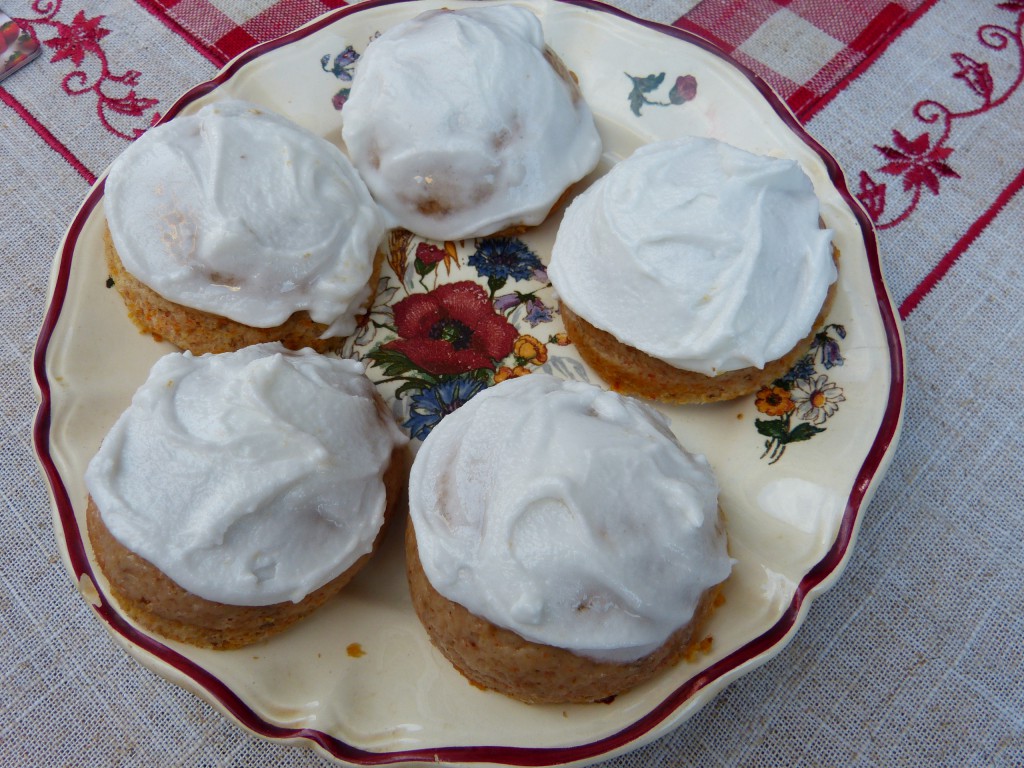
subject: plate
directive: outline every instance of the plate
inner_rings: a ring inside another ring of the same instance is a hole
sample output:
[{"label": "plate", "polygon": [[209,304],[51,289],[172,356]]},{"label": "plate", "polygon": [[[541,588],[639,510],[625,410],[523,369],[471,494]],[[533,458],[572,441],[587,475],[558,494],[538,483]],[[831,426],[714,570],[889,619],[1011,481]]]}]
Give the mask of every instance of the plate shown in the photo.
[{"label": "plate", "polygon": [[[135,331],[108,280],[102,254],[103,180],[97,182],[73,220],[55,259],[50,302],[33,363],[40,401],[34,434],[37,454],[51,490],[56,533],[68,572],[114,638],[142,664],[199,695],[247,728],[272,739],[309,745],[340,761],[360,765],[429,763],[530,765],[581,764],[638,747],[680,725],[729,683],[777,654],[802,623],[812,599],[835,582],[850,554],[864,508],[888,465],[900,431],[904,394],[902,333],[880,271],[876,240],[869,219],[854,201],[837,164],[804,130],[767,86],[708,42],[685,31],[640,21],[596,2],[524,1],[542,20],[548,42],[578,77],[606,145],[599,174],[646,142],[686,134],[711,135],[755,152],[795,158],[811,178],[841,254],[840,280],[833,311],[810,356],[772,390],[727,404],[663,408],[684,446],[707,455],[718,474],[736,568],[712,621],[707,651],[604,705],[530,706],[472,687],[433,649],[413,613],[404,578],[400,525],[393,528],[381,552],[340,597],[289,631],[267,642],[237,651],[217,652],[184,646],[149,635],[127,620],[112,601],[84,534],[84,468],[156,359],[173,349]],[[376,307],[346,352],[364,359],[402,424],[420,438],[474,388],[537,370],[598,381],[566,342],[543,267],[559,220],[557,211],[544,225],[515,238],[443,243],[392,237]],[[465,6],[463,2],[362,3],[319,18],[294,33],[246,52],[174,103],[165,120],[231,95],[259,103],[338,143],[348,83],[359,55],[377,33],[428,8]],[[413,292],[435,292],[444,284],[465,279],[481,285],[481,312],[502,315],[521,335],[485,379],[431,376],[422,359],[391,355],[379,346],[399,334],[390,308]]]}]

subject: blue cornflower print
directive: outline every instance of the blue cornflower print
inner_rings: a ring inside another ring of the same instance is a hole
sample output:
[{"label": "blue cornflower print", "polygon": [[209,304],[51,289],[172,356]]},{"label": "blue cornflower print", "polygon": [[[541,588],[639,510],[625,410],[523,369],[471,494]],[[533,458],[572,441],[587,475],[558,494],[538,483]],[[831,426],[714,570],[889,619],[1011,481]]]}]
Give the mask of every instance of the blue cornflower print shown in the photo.
[{"label": "blue cornflower print", "polygon": [[816,373],[813,355],[807,355],[802,358],[783,376],[779,380],[779,382],[792,383],[799,380],[809,378]]},{"label": "blue cornflower print", "polygon": [[537,270],[543,270],[543,266],[538,257],[522,241],[515,238],[487,238],[480,241],[476,250],[467,263],[476,269],[479,275],[488,278],[489,282],[499,287],[510,278],[517,280],[533,280]]},{"label": "blue cornflower print", "polygon": [[452,378],[445,379],[425,389],[421,390],[411,397],[408,420],[402,425],[408,429],[412,438],[423,440],[444,417],[458,409],[486,387],[486,383],[482,380],[467,376],[460,376]]}]

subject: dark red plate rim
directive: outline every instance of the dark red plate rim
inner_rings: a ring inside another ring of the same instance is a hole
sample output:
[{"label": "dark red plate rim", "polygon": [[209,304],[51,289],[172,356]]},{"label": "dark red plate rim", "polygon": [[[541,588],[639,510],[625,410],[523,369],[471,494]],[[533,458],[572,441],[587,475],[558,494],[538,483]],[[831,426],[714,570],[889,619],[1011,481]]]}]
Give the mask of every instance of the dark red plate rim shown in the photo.
[{"label": "dark red plate rim", "polygon": [[[549,766],[601,757],[624,748],[652,731],[701,689],[743,665],[782,646],[799,621],[802,606],[813,590],[843,565],[854,536],[857,519],[871,485],[898,437],[904,398],[904,356],[898,321],[882,276],[875,233],[871,221],[850,192],[837,161],[810,136],[778,96],[759,77],[710,42],[691,31],[644,20],[594,0],[552,0],[568,5],[606,13],[683,40],[721,58],[745,75],[786,124],[825,164],[831,181],[855,215],[863,235],[875,298],[888,344],[891,374],[889,395],[880,429],[857,475],[845,509],[835,543],[828,552],[799,582],[790,605],[773,627],[681,685],[650,712],[614,734],[586,744],[567,747],[452,746],[391,752],[367,752],[321,731],[309,728],[284,728],[265,721],[219,679],[184,656],[128,624],[101,592],[96,612],[121,637],[188,678],[245,727],[262,736],[280,740],[307,739],[335,758],[360,765],[381,765],[417,761],[485,762],[517,766]],[[33,370],[41,398],[32,434],[37,454],[51,491],[76,582],[86,575],[96,584],[68,492],[49,452],[51,398],[45,363],[47,350],[66,299],[73,253],[86,221],[104,193],[102,180],[89,194],[71,224],[60,251],[50,304],[42,325],[34,355]],[[171,119],[186,106],[220,86],[245,65],[268,52],[300,40],[349,15],[366,9],[417,0],[370,0],[357,6],[348,6],[322,16],[305,27],[242,53],[213,78],[189,90],[168,109],[161,121]]]}]

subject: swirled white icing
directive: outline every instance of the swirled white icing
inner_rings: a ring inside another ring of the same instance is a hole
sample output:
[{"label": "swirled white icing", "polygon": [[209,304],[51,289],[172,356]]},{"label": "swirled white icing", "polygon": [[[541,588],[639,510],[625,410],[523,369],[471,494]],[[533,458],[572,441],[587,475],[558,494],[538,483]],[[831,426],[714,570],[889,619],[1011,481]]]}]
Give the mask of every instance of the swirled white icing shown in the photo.
[{"label": "swirled white icing", "polygon": [[181,587],[203,598],[233,605],[266,605],[289,600],[297,602],[347,569],[369,550],[383,522],[386,498],[383,476],[395,447],[407,441],[379,403],[360,362],[318,355],[309,349],[293,352],[273,342],[219,355],[170,354],[159,360],[88,466],[84,480],[107,528],[119,542],[157,567]]},{"label": "swirled white icing", "polygon": [[540,373],[503,382],[481,393],[437,425],[421,446],[412,467],[409,494],[410,510],[425,575],[438,592],[476,614],[531,641],[562,648],[599,660],[626,662],[651,653],[691,619],[702,592],[726,578],[732,569],[717,506],[718,485],[705,459],[682,449],[662,416],[645,403],[580,382],[568,382]]},{"label": "swirled white icing", "polygon": [[299,310],[307,310],[314,321],[329,326],[323,337],[344,336],[353,332],[358,313],[368,294],[375,253],[384,231],[383,217],[353,166],[336,146],[290,121],[253,104],[231,100],[208,105],[194,115],[178,117],[145,133],[113,162],[105,183],[105,209],[113,242],[127,271],[165,298],[185,306],[217,314],[254,327],[273,327]]},{"label": "swirled white icing", "polygon": [[351,93],[343,109],[343,136],[350,156],[378,202],[399,225],[428,238],[451,240],[488,235],[516,224],[538,225],[566,188],[594,169],[600,157],[601,143],[589,107],[547,60],[541,24],[534,13],[514,5],[429,11],[392,28],[370,43],[356,67]]},{"label": "swirled white icing", "polygon": [[837,272],[830,249],[831,231],[819,228],[819,204],[809,179],[794,161],[752,154],[714,139],[687,137],[644,146],[607,173],[571,204],[558,230],[548,274],[559,296],[574,313],[628,345],[679,368],[709,375],[753,366],[760,368],[790,351],[811,330]]}]

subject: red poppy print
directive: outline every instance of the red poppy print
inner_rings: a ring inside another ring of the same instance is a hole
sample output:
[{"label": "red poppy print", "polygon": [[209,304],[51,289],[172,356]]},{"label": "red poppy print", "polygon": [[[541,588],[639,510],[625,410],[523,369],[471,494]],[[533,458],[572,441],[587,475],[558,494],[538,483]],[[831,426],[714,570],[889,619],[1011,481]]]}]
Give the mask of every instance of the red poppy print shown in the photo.
[{"label": "red poppy print", "polygon": [[482,369],[495,370],[496,361],[509,355],[519,334],[515,327],[495,311],[484,288],[469,280],[442,285],[425,294],[413,294],[394,305],[395,326],[400,338],[384,344],[384,349],[400,352],[419,368],[433,375],[455,374]]}]

